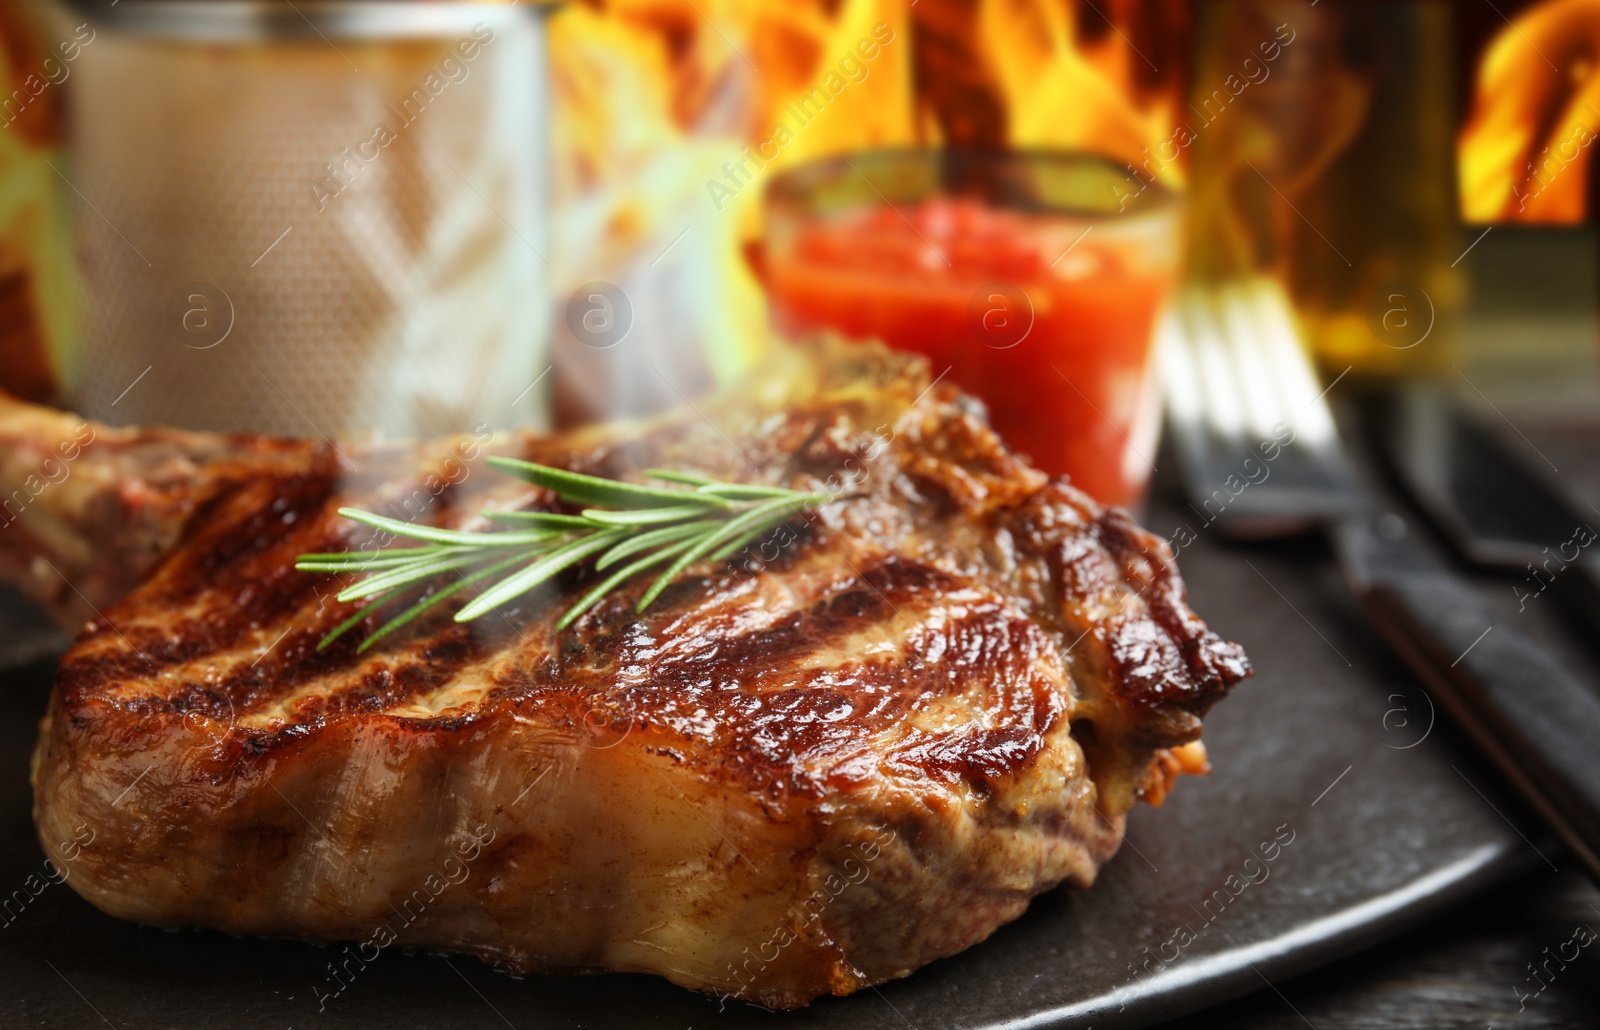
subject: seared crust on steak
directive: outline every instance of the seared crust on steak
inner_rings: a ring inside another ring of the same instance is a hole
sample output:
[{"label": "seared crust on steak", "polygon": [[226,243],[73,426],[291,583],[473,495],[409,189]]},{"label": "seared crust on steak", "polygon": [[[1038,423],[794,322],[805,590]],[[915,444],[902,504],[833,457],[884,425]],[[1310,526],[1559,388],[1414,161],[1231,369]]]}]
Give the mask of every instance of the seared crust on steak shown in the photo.
[{"label": "seared crust on steak", "polygon": [[[34,761],[36,823],[51,855],[75,839],[72,886],[109,913],[147,923],[466,952],[521,970],[611,969],[659,973],[680,984],[787,1008],[900,975],[982,939],[1058,882],[1087,886],[1120,842],[1124,815],[1141,793],[1164,794],[1176,763],[1168,750],[1198,739],[1201,713],[1250,671],[1241,649],[1218,638],[1189,610],[1169,551],[1122,512],[1104,509],[1007,452],[970,400],[929,380],[923,364],[870,347],[825,346],[698,410],[556,437],[461,438],[415,447],[285,442],[152,431],[115,437],[123,453],[168,449],[193,467],[145,516],[158,558],[118,574],[143,581],[114,605],[107,585],[83,634],[65,657]],[[476,526],[481,508],[551,508],[554,496],[483,467],[484,453],[509,453],[594,474],[629,477],[659,466],[836,494],[730,564],[696,566],[640,617],[632,609],[647,581],[627,585],[560,634],[552,624],[594,577],[583,569],[470,624],[451,622],[454,601],[358,657],[355,633],[319,653],[316,642],[356,607],[332,601],[336,581],[292,569],[296,554],[369,546],[372,534],[336,515],[347,504],[439,525]],[[88,540],[95,526],[65,521]]]}]

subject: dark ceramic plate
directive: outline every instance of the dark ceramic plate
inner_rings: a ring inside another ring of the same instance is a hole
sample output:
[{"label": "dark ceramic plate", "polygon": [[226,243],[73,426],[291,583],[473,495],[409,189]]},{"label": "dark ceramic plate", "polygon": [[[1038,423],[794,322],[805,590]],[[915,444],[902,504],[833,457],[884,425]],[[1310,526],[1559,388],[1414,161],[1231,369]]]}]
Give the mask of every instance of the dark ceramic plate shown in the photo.
[{"label": "dark ceramic plate", "polygon": [[1146,523],[1167,532],[1187,520],[1200,538],[1179,556],[1195,606],[1221,634],[1244,643],[1259,671],[1208,719],[1206,737],[1216,772],[1181,784],[1161,810],[1136,810],[1127,843],[1090,892],[1052,892],[986,942],[900,981],[788,1014],[714,1001],[649,977],[621,975],[515,980],[470,960],[384,953],[322,1007],[317,996],[339,989],[326,966],[335,953],[298,942],[237,939],[211,932],[161,932],[105,917],[60,884],[37,889],[44,866],[30,822],[25,760],[50,681],[49,661],[7,675],[0,702],[0,889],[11,894],[0,917],[0,1025],[271,1028],[367,1027],[812,1028],[1140,1027],[1255,989],[1387,935],[1491,881],[1558,855],[1528,825],[1512,826],[1520,810],[1376,640],[1314,541],[1243,550],[1220,543],[1170,498],[1157,497]]}]

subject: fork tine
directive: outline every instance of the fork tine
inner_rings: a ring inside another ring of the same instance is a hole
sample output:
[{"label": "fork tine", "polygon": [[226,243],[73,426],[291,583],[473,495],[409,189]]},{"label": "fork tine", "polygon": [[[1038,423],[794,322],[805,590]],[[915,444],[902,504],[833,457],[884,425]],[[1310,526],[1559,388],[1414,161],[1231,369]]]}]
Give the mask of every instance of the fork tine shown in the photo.
[{"label": "fork tine", "polygon": [[1204,400],[1205,420],[1213,436],[1230,447],[1241,447],[1245,439],[1244,403],[1233,368],[1228,345],[1215,308],[1206,295],[1196,292],[1186,295],[1183,307],[1183,319],[1196,360],[1199,389]]},{"label": "fork tine", "polygon": [[[1342,454],[1335,424],[1301,343],[1286,294],[1275,283],[1260,280],[1220,290],[1189,289],[1176,298],[1172,314],[1162,322],[1161,363],[1174,443],[1191,506],[1207,525],[1217,523],[1224,532],[1242,536],[1278,535],[1305,529],[1361,503],[1350,469]],[[1293,443],[1284,444],[1281,425],[1294,429]]]},{"label": "fork tine", "polygon": [[1205,420],[1205,399],[1202,392],[1199,370],[1182,309],[1186,298],[1179,297],[1162,312],[1157,325],[1155,345],[1168,418],[1186,433],[1199,433]]},{"label": "fork tine", "polygon": [[1256,441],[1272,437],[1276,425],[1290,418],[1276,380],[1258,308],[1257,291],[1250,287],[1233,287],[1222,292],[1218,299],[1222,322],[1249,425]]},{"label": "fork tine", "polygon": [[1276,282],[1261,281],[1248,288],[1251,310],[1271,377],[1287,409],[1284,420],[1295,430],[1295,440],[1321,452],[1337,446],[1337,431],[1325,397],[1325,390],[1319,385],[1295,324],[1288,299]]}]

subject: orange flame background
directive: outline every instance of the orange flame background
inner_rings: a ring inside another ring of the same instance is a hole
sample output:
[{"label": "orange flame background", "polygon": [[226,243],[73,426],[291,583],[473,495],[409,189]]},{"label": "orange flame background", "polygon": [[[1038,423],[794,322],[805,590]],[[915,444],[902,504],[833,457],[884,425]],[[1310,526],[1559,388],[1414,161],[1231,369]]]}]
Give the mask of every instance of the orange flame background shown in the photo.
[{"label": "orange flame background", "polygon": [[1460,137],[1459,174],[1462,214],[1468,221],[1576,224],[1587,218],[1591,146],[1600,135],[1600,77],[1595,74],[1600,45],[1600,0],[1545,0],[1516,16],[1488,46],[1478,66],[1471,114]]}]

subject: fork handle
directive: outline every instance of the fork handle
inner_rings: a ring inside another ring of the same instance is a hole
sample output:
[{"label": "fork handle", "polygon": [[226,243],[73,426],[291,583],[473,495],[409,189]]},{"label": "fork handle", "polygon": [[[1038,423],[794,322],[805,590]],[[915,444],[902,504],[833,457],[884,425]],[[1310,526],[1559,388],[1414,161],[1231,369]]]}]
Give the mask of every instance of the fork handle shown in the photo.
[{"label": "fork handle", "polygon": [[1595,877],[1600,881],[1600,698],[1553,657],[1496,613],[1465,580],[1435,565],[1407,541],[1381,540],[1369,525],[1351,523],[1334,533],[1347,576],[1381,632],[1521,793],[1547,821]]}]

